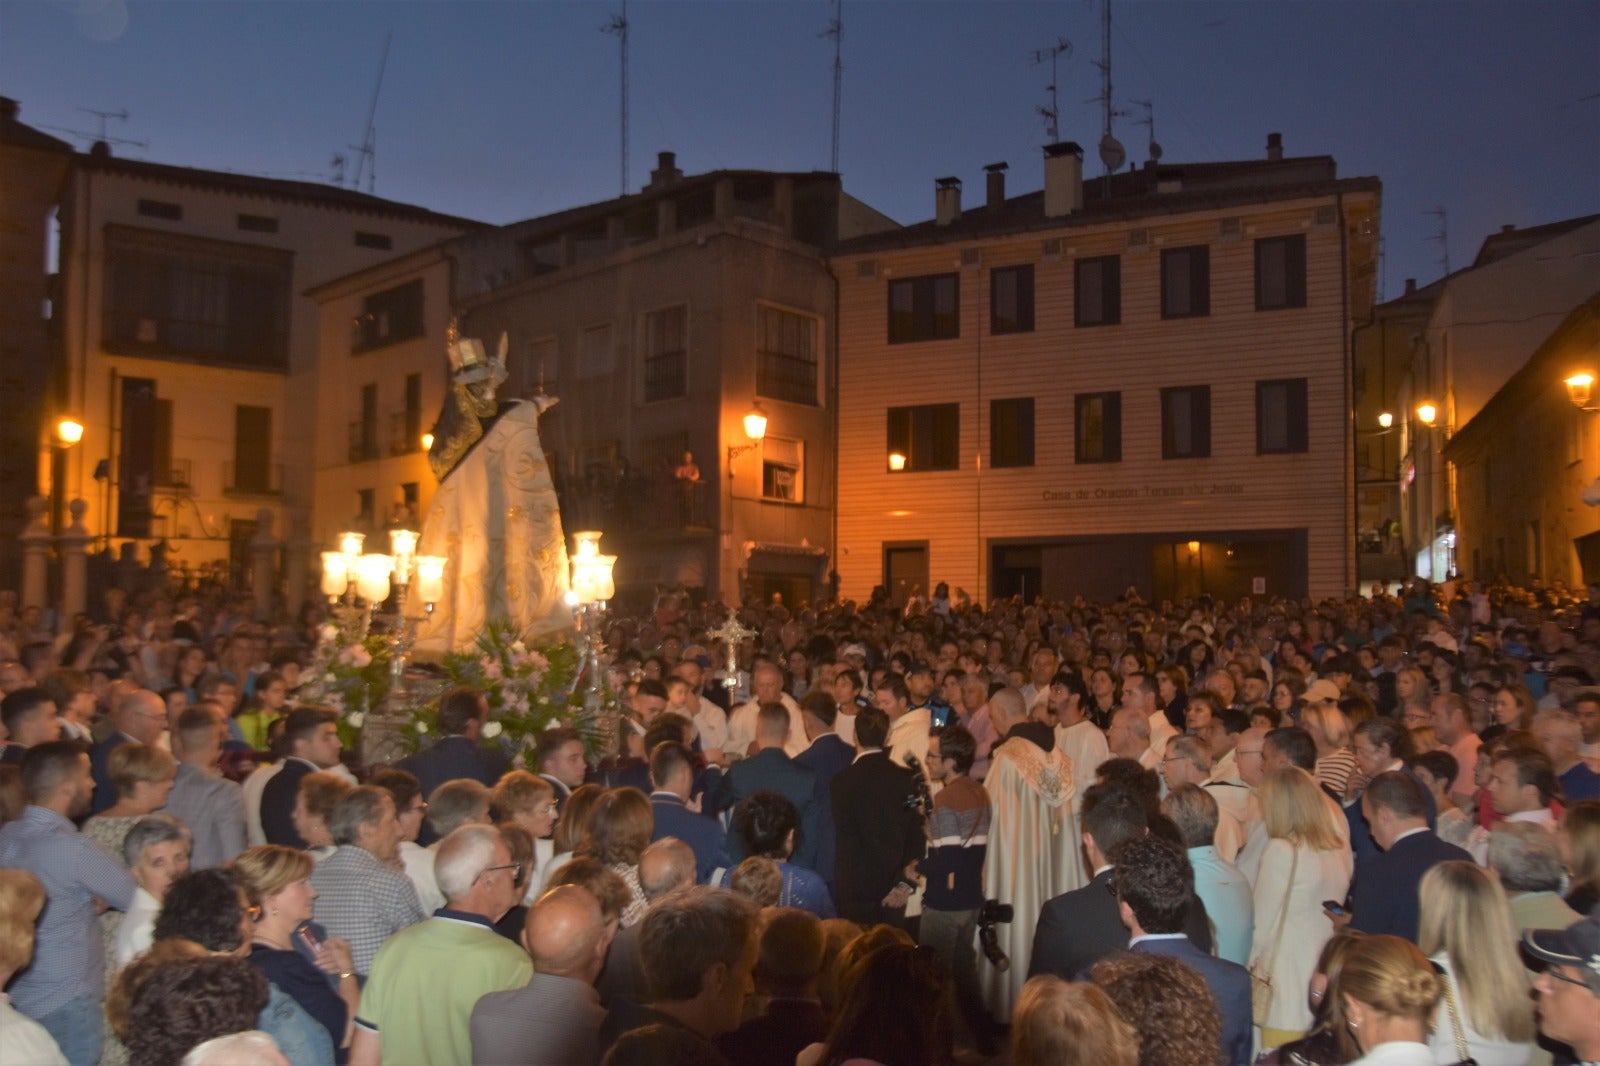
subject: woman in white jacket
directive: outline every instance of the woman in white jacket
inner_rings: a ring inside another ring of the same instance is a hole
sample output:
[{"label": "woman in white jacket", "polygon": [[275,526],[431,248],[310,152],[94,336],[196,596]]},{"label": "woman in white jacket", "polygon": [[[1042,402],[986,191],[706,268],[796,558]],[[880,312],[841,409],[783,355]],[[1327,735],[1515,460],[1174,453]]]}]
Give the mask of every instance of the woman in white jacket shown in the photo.
[{"label": "woman in white jacket", "polygon": [[1342,841],[1315,779],[1297,767],[1273,771],[1262,780],[1261,799],[1269,841],[1263,852],[1254,888],[1254,924],[1250,968],[1253,974],[1270,979],[1273,991],[1262,1034],[1262,1047],[1272,1048],[1303,1035],[1312,1022],[1307,993],[1322,947],[1334,932],[1322,901],[1345,899],[1352,875],[1352,855]]}]

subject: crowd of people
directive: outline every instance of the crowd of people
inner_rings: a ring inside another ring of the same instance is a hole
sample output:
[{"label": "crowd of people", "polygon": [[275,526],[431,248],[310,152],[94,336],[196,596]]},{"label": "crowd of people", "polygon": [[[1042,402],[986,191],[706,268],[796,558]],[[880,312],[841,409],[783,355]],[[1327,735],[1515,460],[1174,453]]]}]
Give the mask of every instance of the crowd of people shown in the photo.
[{"label": "crowd of people", "polygon": [[576,728],[549,729],[526,751],[496,741],[484,693],[459,687],[441,697],[432,744],[393,766],[362,766],[340,741],[340,715],[297,692],[322,620],[314,604],[292,622],[261,622],[240,598],[106,596],[93,613],[63,622],[0,600],[0,1061],[48,1064],[730,1064],[936,1066],[958,1062],[1129,1064],[1570,1063],[1600,1058],[1600,584],[1581,591],[1450,582],[1334,601],[1054,601],[974,603],[942,585],[905,603],[746,604],[738,614],[751,635],[731,649],[717,640],[728,610],[673,595],[607,614],[605,679],[625,713],[601,753]]}]

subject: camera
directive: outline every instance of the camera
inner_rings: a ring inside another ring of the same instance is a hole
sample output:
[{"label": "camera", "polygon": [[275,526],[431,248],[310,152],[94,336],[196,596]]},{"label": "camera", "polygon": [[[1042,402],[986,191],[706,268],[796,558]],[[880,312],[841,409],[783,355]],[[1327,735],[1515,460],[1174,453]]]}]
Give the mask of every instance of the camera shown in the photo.
[{"label": "camera", "polygon": [[980,907],[977,918],[979,943],[985,958],[1001,973],[1010,969],[1010,959],[999,946],[995,926],[1000,923],[1011,923],[1014,918],[1014,906],[992,899],[986,899]]}]

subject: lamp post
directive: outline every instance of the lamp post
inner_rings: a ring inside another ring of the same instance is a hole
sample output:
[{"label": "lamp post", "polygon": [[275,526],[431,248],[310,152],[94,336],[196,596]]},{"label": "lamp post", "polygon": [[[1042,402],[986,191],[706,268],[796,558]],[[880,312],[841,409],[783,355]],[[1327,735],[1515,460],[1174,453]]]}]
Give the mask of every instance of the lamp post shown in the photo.
[{"label": "lamp post", "polygon": [[50,471],[51,531],[57,534],[63,527],[63,517],[66,505],[66,453],[83,439],[84,425],[73,417],[61,417],[51,432]]},{"label": "lamp post", "polygon": [[1594,375],[1587,371],[1580,371],[1564,379],[1563,383],[1566,388],[1570,402],[1580,410],[1591,413],[1600,410],[1600,407],[1591,406],[1592,390],[1596,379]]}]

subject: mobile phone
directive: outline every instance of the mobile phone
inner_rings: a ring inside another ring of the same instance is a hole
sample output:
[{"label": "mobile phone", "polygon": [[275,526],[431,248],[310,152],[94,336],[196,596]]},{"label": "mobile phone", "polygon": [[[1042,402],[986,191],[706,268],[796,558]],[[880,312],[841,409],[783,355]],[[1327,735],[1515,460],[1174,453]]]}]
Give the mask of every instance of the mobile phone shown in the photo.
[{"label": "mobile phone", "polygon": [[306,924],[296,930],[295,935],[312,955],[316,955],[322,949],[322,941],[315,931]]},{"label": "mobile phone", "polygon": [[1331,900],[1324,900],[1321,905],[1330,913],[1337,916],[1342,916],[1348,913],[1342,904],[1337,901]]}]

